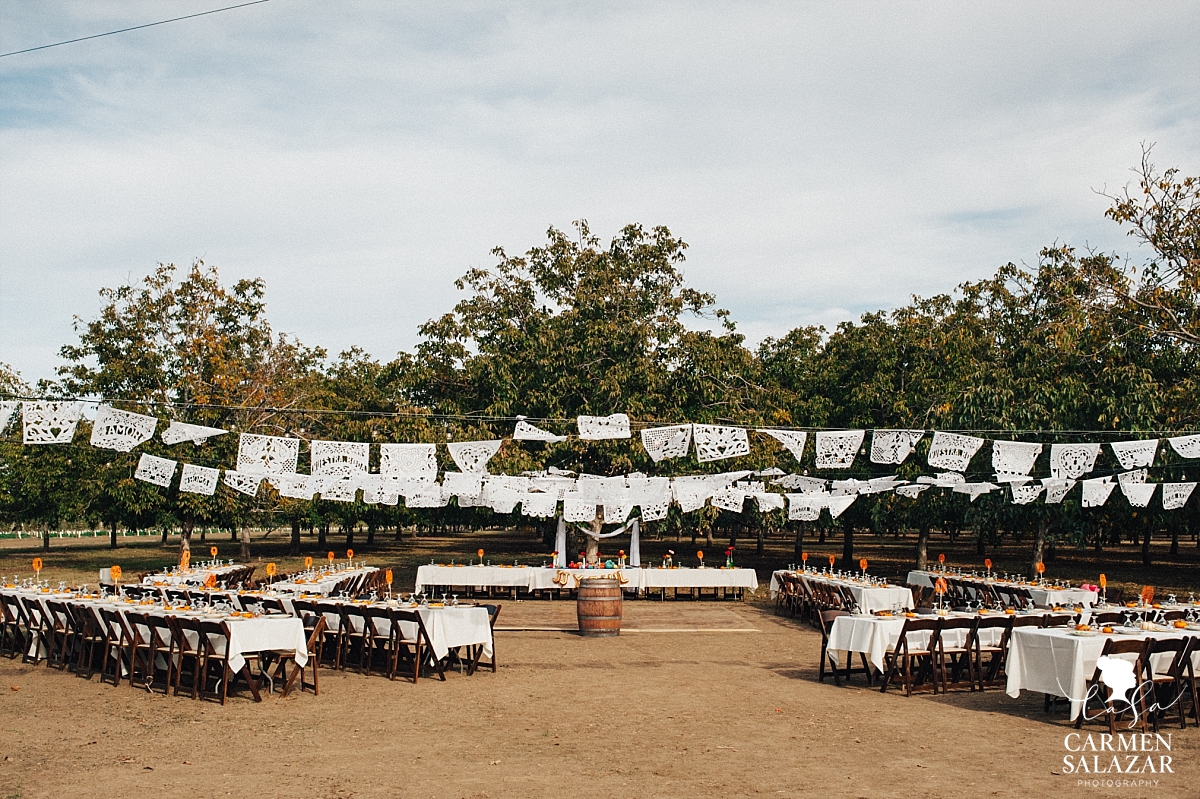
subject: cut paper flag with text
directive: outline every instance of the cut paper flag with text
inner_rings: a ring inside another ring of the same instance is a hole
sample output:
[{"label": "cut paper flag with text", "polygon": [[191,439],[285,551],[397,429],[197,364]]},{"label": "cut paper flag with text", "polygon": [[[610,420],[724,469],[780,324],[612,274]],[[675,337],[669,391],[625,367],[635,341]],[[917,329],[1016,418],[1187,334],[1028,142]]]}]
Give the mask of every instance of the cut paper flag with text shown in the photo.
[{"label": "cut paper flag with text", "polygon": [[115,409],[108,405],[100,405],[97,411],[97,415],[92,427],[90,442],[92,446],[124,452],[128,452],[138,445],[152,438],[158,422],[156,417]]}]

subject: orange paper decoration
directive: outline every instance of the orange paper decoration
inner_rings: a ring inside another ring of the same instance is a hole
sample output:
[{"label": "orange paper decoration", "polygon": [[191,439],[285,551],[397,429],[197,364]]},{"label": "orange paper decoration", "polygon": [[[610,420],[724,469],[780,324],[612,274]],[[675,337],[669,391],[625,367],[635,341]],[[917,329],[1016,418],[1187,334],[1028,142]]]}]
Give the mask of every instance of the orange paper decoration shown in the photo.
[{"label": "orange paper decoration", "polygon": [[277,565],[273,562],[269,562],[265,568],[266,573],[268,576],[273,578],[277,573]]},{"label": "orange paper decoration", "polygon": [[984,564],[986,568],[990,570],[992,567],[992,560],[989,558],[985,558]]},{"label": "orange paper decoration", "polygon": [[828,557],[828,560],[831,567],[835,564],[836,559],[835,555],[830,554]]},{"label": "orange paper decoration", "polygon": [[939,553],[938,558],[938,562],[941,563],[945,564],[946,557],[944,553]]},{"label": "orange paper decoration", "polygon": [[122,568],[118,565],[114,565],[110,567],[110,575],[111,579],[115,582],[119,582],[122,576]]},{"label": "orange paper decoration", "polygon": [[485,553],[484,549],[481,548],[477,550],[477,556],[481,558],[483,558]]},{"label": "orange paper decoration", "polygon": [[210,590],[216,588],[217,584],[216,574],[209,573],[204,583],[205,588],[210,589]]},{"label": "orange paper decoration", "polygon": [[352,560],[354,556],[354,552],[352,549],[348,549],[346,553],[346,556],[348,560]]},{"label": "orange paper decoration", "polygon": [[868,561],[865,557],[859,560],[860,570],[865,572],[868,565]]},{"label": "orange paper decoration", "polygon": [[1107,582],[1106,575],[1102,573],[1099,576],[1099,584],[1101,588],[1106,588]]},{"label": "orange paper decoration", "polygon": [[210,556],[214,558],[218,555],[218,546],[211,546],[209,552],[210,550]]},{"label": "orange paper decoration", "polygon": [[700,560],[704,559],[703,558],[703,552],[702,550],[698,550],[696,554],[697,558]]},{"label": "orange paper decoration", "polygon": [[313,560],[311,556],[306,556],[304,559],[305,568],[312,568]]},{"label": "orange paper decoration", "polygon": [[945,579],[939,576],[935,583],[935,590],[937,594],[942,595],[946,593],[948,588],[948,585]]},{"label": "orange paper decoration", "polygon": [[387,585],[391,586],[393,582],[393,572],[390,568],[385,571],[385,581]]},{"label": "orange paper decoration", "polygon": [[801,560],[806,563],[806,562],[808,558],[808,553],[806,552],[802,552]]},{"label": "orange paper decoration", "polygon": [[1155,592],[1153,586],[1144,586],[1141,592],[1141,598],[1144,603],[1148,605],[1152,604],[1153,602]]},{"label": "orange paper decoration", "polygon": [[335,558],[335,554],[332,550],[327,553],[327,558],[330,562],[331,563],[333,562]]},{"label": "orange paper decoration", "polygon": [[1038,574],[1043,574],[1045,570],[1045,566],[1044,563],[1039,561],[1036,565],[1036,570]]},{"label": "orange paper decoration", "polygon": [[32,562],[32,567],[35,572],[40,573],[43,567],[43,560],[39,557],[35,557]]}]

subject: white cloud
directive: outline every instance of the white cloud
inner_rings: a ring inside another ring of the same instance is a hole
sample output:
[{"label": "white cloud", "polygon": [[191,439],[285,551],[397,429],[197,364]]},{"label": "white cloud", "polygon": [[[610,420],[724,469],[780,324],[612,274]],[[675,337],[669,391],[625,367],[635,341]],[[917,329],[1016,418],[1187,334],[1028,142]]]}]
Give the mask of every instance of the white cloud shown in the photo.
[{"label": "white cloud", "polygon": [[[827,324],[989,274],[1004,261],[1035,260],[1038,248],[1055,241],[1129,249],[1092,188],[1125,183],[1142,141],[1159,141],[1158,162],[1200,171],[1198,52],[1189,36],[1200,16],[1195,5],[728,4],[436,5],[377,3],[328,4],[289,0],[0,60],[0,356],[34,378],[51,374],[57,348],[71,339],[70,315],[96,312],[96,289],[148,271],[155,262],[203,257],[230,277],[262,275],[274,325],[335,351],[357,343],[381,358],[415,343],[417,324],[448,309],[457,297],[451,281],[472,266],[489,265],[495,244],[516,252],[540,242],[545,228],[585,216],[603,238],[629,221],[666,225],[691,244],[686,271],[693,284],[716,293],[752,341],[807,323]],[[155,19],[162,4],[120,4],[120,17],[74,2],[57,19],[16,8],[0,34],[3,51]],[[178,13],[209,8],[191,0]]]}]

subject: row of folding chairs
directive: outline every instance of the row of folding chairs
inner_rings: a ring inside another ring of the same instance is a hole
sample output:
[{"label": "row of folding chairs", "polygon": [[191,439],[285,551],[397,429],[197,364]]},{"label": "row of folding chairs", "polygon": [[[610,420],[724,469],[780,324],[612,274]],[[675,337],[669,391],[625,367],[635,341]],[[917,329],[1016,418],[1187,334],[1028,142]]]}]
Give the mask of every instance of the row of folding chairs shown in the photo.
[{"label": "row of folding chairs", "polygon": [[858,603],[849,587],[818,580],[808,580],[804,576],[781,572],[778,576],[780,590],[776,593],[775,608],[776,615],[784,611],[794,618],[798,617],[818,626],[820,612],[829,611],[855,612]]},{"label": "row of folding chairs", "polygon": [[[257,700],[260,682],[273,682],[269,669],[282,669],[285,678],[288,663],[296,664],[290,653],[246,653],[247,666],[235,673],[228,664],[229,630],[226,622],[140,612],[134,609],[121,613],[109,608],[94,609],[77,603],[2,595],[0,602],[4,612],[0,634],[0,654],[34,664],[44,662],[51,668],[71,671],[90,681],[98,672],[101,682],[118,686],[124,680],[132,687],[178,695],[186,691],[191,698],[214,699],[224,704],[232,686],[241,677]],[[296,672],[302,687],[318,691],[314,666],[312,683],[305,683],[303,668]],[[323,624],[310,635],[310,647],[323,631]],[[294,680],[287,680],[284,695],[294,687]],[[259,674],[255,677],[249,665],[257,665]]]},{"label": "row of folding chairs", "polygon": [[445,671],[456,664],[468,674],[474,674],[482,664],[495,672],[497,667],[494,636],[494,629],[501,605],[485,605],[493,632],[491,658],[484,664],[484,646],[476,645],[453,650],[444,658],[437,658],[434,654],[429,632],[421,615],[413,609],[328,601],[293,600],[293,610],[304,622],[307,629],[314,629],[319,619],[323,626],[322,633],[310,648],[311,656],[335,669],[346,670],[352,668],[358,673],[370,676],[373,671],[394,680],[403,674],[416,684],[423,673],[434,673],[442,681],[446,680]]},{"label": "row of folding chairs", "polygon": [[[1130,726],[1140,726],[1144,734],[1151,723],[1156,734],[1161,723],[1171,711],[1175,713],[1181,729],[1187,726],[1185,708],[1190,704],[1190,713],[1196,726],[1200,726],[1200,705],[1192,656],[1200,651],[1200,637],[1145,638],[1144,639],[1125,639],[1111,638],[1106,641],[1101,657],[1118,658],[1131,662],[1134,687],[1124,702],[1117,698],[1114,689],[1102,682],[1100,665],[1087,682],[1082,709],[1076,719],[1075,729],[1080,729],[1085,721],[1105,720],[1115,738],[1117,721],[1127,713],[1135,715]],[[1092,710],[1093,703],[1100,705],[1098,713]]]}]

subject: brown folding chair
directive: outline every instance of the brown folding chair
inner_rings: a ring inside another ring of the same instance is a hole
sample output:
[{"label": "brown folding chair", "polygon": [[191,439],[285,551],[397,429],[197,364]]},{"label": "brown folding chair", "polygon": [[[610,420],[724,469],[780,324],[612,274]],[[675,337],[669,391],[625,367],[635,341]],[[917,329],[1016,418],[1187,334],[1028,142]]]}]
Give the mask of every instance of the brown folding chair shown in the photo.
[{"label": "brown folding chair", "polygon": [[68,607],[76,619],[76,626],[80,633],[75,670],[76,674],[90,680],[95,672],[95,654],[98,646],[103,651],[106,638],[101,623],[91,608],[84,605],[71,603]]},{"label": "brown folding chair", "polygon": [[24,612],[16,597],[8,595],[0,595],[0,609],[3,613],[3,638],[0,638],[0,653],[12,658],[24,653],[27,649],[28,633]]},{"label": "brown folding chair", "polygon": [[[961,678],[964,668],[968,676],[968,684],[971,691],[976,690],[976,676],[973,650],[977,643],[977,633],[978,617],[974,618],[943,618],[938,630],[936,650],[934,654],[936,669],[935,676],[939,676],[943,695],[952,687],[964,687]],[[951,639],[958,639],[959,631],[963,631],[961,643],[947,643]],[[950,662],[950,673],[954,679],[947,680],[947,661],[948,657]]]},{"label": "brown folding chair", "polygon": [[70,614],[66,607],[63,603],[48,599],[45,604],[45,641],[47,649],[47,665],[60,670],[65,670],[69,662],[69,654],[72,643],[73,624],[70,620]]},{"label": "brown folding chair", "polygon": [[129,611],[125,615],[125,625],[129,643],[129,650],[131,667],[129,675],[129,686],[140,687],[152,692],[152,685],[154,670],[154,653],[149,638],[151,634],[149,622],[145,613]]},{"label": "brown folding chair", "polygon": [[[105,632],[104,653],[100,674],[101,684],[111,679],[113,686],[119,685],[124,673],[132,673],[131,654],[127,651],[130,644],[127,627],[120,613],[108,608],[99,608]],[[110,662],[112,666],[112,675],[108,673]]]},{"label": "brown folding chair", "polygon": [[27,631],[30,643],[22,657],[23,662],[36,664],[45,658],[49,650],[47,629],[49,625],[42,605],[35,599],[21,595],[19,599],[24,613]]},{"label": "brown folding chair", "polygon": [[[1131,694],[1127,694],[1129,701],[1129,709],[1133,709],[1132,702],[1136,699],[1139,705],[1137,712],[1137,722],[1146,733],[1146,718],[1145,693],[1140,686],[1146,671],[1146,652],[1150,643],[1146,640],[1121,640],[1111,638],[1106,641],[1100,657],[1107,657],[1123,655],[1136,655],[1132,662],[1135,685]],[[1098,664],[1093,676],[1086,681],[1084,700],[1076,719],[1075,728],[1079,730],[1086,719],[1088,707],[1093,694],[1102,699],[1104,713],[1107,717],[1110,734],[1116,736],[1116,720],[1125,710],[1118,711],[1113,698],[1114,692],[1101,681],[1101,669]]]},{"label": "brown folding chair", "polygon": [[[412,664],[412,677],[414,685],[418,680],[422,666],[428,664],[436,671],[441,681],[445,681],[444,664],[434,654],[428,631],[423,619],[418,611],[401,609],[394,611],[394,619],[398,630],[397,653]],[[415,632],[410,634],[403,631],[402,623],[415,626]]]},{"label": "brown folding chair", "polygon": [[[1005,668],[1008,650],[1016,618],[1008,615],[980,617],[972,636],[971,647],[971,656],[974,661],[979,691],[984,691],[986,687],[996,685],[1007,678]],[[999,640],[993,643],[983,643],[984,638],[994,638],[990,631],[1000,630]]]},{"label": "brown folding chair", "polygon": [[[323,615],[317,614],[303,618],[309,633],[307,641],[308,662],[303,666],[296,665],[295,652],[289,651],[279,651],[272,653],[279,659],[274,673],[285,683],[279,697],[286,698],[299,680],[301,693],[306,689],[311,689],[315,695],[319,695],[319,680],[320,650],[322,639],[326,626],[326,620]],[[305,672],[311,664],[312,678],[311,683],[305,681]],[[292,663],[292,671],[289,677],[287,663]]]},{"label": "brown folding chair", "polygon": [[150,676],[147,688],[152,691],[156,676],[164,670],[158,666],[160,661],[165,663],[163,690],[164,695],[169,694],[174,676],[177,644],[171,625],[166,617],[158,614],[146,614],[148,633],[147,640],[150,651],[149,672]]},{"label": "brown folding chair", "polygon": [[[1146,676],[1152,684],[1153,696],[1153,710],[1150,714],[1154,732],[1158,733],[1160,718],[1165,716],[1166,710],[1174,707],[1178,714],[1180,728],[1185,730],[1184,695],[1190,695],[1193,716],[1197,718],[1197,726],[1200,726],[1200,707],[1197,703],[1196,682],[1192,660],[1192,656],[1200,639],[1187,637],[1183,638],[1150,638],[1145,653]],[[1157,668],[1156,663],[1164,659],[1168,661],[1164,669]]]},{"label": "brown folding chair", "polygon": [[339,625],[341,644],[341,653],[339,657],[339,661],[345,669],[350,661],[354,648],[358,646],[358,656],[357,673],[363,673],[364,663],[370,648],[370,635],[363,607],[345,603],[338,606],[339,612]]},{"label": "brown folding chair", "polygon": [[[927,674],[930,679],[929,687],[935,694],[937,690],[937,683],[933,676],[933,658],[938,646],[938,634],[940,626],[940,619],[933,618],[917,619],[906,619],[895,646],[889,649],[885,656],[884,678],[881,687],[881,693],[885,692],[893,679],[902,676],[904,681],[906,696],[910,696],[914,687],[922,685]],[[914,660],[917,665],[915,679],[912,667]],[[916,640],[928,636],[922,644]]]},{"label": "brown folding chair", "polygon": [[361,610],[364,621],[363,656],[366,666],[366,675],[370,676],[374,659],[378,655],[382,655],[383,671],[390,680],[395,680],[398,660],[399,625],[395,623],[390,609],[379,607],[366,607]]},{"label": "brown folding chair", "polygon": [[[498,604],[487,604],[482,606],[488,611],[491,634],[491,639],[492,652],[489,663],[485,664],[495,673],[497,669],[496,644],[495,637],[495,625],[502,606]],[[474,644],[471,650],[471,663],[467,673],[472,676],[477,670],[484,652],[484,646],[480,644]]]},{"label": "brown folding chair", "polygon": [[198,699],[204,667],[204,657],[206,648],[203,642],[203,637],[198,620],[183,616],[170,615],[166,617],[179,660],[174,673],[174,695],[179,696],[182,680],[189,658],[192,664],[190,691],[191,698]]}]

